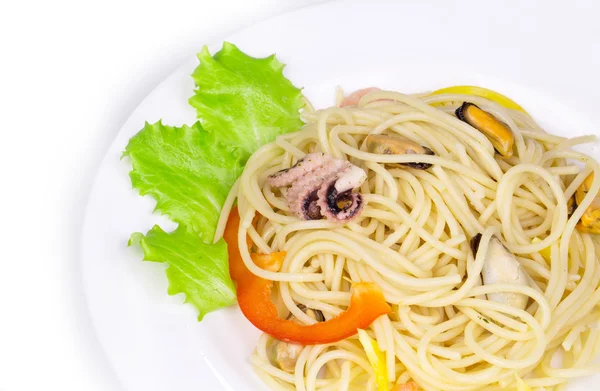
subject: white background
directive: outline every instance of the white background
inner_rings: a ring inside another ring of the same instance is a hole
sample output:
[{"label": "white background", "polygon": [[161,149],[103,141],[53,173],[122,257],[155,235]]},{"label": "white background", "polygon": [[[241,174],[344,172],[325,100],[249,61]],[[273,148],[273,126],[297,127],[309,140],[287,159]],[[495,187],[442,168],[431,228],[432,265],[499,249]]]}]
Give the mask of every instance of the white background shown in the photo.
[{"label": "white background", "polygon": [[0,275],[0,391],[59,390],[120,390],[119,385],[91,330],[81,286],[79,259],[79,237],[87,195],[96,170],[111,140],[134,107],[168,74],[203,45],[265,18],[323,0],[180,0],[26,1],[0,1]]}]

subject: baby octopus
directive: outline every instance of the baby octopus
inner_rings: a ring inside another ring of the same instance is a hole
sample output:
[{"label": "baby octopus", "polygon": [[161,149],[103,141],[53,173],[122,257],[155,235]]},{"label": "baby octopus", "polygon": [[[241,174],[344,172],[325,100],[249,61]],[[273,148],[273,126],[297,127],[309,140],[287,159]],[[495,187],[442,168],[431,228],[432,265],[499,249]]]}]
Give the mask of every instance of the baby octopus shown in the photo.
[{"label": "baby octopus", "polygon": [[268,179],[269,184],[274,187],[290,186],[286,195],[289,207],[299,218],[306,220],[317,220],[325,217],[328,221],[347,222],[359,215],[363,207],[363,200],[361,194],[353,191],[361,186],[367,178],[365,171],[345,160],[337,159],[323,153],[310,153],[297,161],[291,168],[282,170],[272,175]]}]

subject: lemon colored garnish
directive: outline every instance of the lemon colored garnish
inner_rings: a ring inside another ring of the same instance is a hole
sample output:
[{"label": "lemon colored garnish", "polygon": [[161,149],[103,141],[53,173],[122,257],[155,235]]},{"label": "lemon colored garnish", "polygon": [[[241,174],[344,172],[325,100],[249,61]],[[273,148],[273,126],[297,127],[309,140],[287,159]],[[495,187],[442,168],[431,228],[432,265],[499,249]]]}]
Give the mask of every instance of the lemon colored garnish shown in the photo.
[{"label": "lemon colored garnish", "polygon": [[[549,262],[551,261],[551,251],[550,247],[548,247],[541,249],[539,252],[546,261]],[[541,238],[535,237],[532,241],[533,244],[539,243],[543,240],[539,239]]]},{"label": "lemon colored garnish", "polygon": [[385,357],[383,353],[379,348],[375,340],[372,339],[365,330],[359,329],[358,334],[359,340],[363,347],[375,374],[378,391],[387,391],[389,382],[386,366]]},{"label": "lemon colored garnish", "polygon": [[459,86],[451,86],[437,90],[431,93],[431,95],[448,94],[456,94],[473,95],[485,98],[493,101],[507,108],[517,110],[526,113],[526,111],[519,105],[511,99],[497,92],[482,87],[474,86],[466,86],[463,85]]}]

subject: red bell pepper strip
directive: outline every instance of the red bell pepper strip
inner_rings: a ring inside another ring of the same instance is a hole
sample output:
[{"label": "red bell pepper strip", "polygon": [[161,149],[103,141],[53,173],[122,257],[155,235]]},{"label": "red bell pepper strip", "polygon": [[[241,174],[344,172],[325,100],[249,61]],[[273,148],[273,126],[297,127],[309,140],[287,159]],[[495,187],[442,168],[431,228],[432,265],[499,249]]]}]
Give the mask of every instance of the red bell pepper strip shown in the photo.
[{"label": "red bell pepper strip", "polygon": [[[245,266],[238,248],[238,233],[240,218],[236,207],[230,213],[224,236],[228,246],[231,279],[237,282],[237,295],[238,303],[243,314],[255,327],[279,340],[307,345],[333,343],[344,339],[356,334],[358,329],[366,329],[377,317],[392,312],[379,287],[375,284],[366,282],[353,284],[353,291],[348,309],[336,317],[326,321],[308,325],[301,325],[290,320],[283,319],[278,316],[276,307],[270,299],[273,282],[259,277],[250,272]],[[265,267],[259,263],[268,258],[253,254],[253,261],[260,267]],[[280,253],[277,258],[283,259]]]}]

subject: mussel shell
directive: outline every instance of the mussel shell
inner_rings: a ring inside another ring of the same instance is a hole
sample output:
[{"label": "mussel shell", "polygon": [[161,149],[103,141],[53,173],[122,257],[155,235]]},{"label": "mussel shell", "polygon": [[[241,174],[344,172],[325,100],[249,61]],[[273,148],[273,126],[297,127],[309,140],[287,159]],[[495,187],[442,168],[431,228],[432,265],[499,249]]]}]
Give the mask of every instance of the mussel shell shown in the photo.
[{"label": "mussel shell", "polygon": [[[431,163],[419,162],[413,162],[409,163],[397,163],[398,165],[423,170],[428,169],[433,166],[432,165]],[[435,155],[435,154],[430,148],[423,146],[422,147],[425,151],[426,156],[427,155]]]},{"label": "mussel shell", "polygon": [[[310,316],[309,311],[314,315],[314,319],[318,322],[324,322],[325,318],[322,312],[322,311],[306,307],[305,305],[301,304],[297,304],[297,307],[303,312]],[[292,318],[296,318],[291,314],[289,314],[287,318],[287,320],[291,320]]]},{"label": "mussel shell", "polygon": [[[371,134],[366,139],[367,148],[369,152],[386,155],[400,155],[417,154],[436,155],[431,149],[413,142],[412,140],[389,136],[385,135]],[[416,169],[429,169],[433,164],[418,162],[409,162],[407,163],[387,163],[388,166],[401,168],[404,167],[408,167]]]},{"label": "mussel shell", "polygon": [[577,208],[578,206],[577,204],[575,195],[569,199],[567,203],[568,217],[570,218]]},{"label": "mussel shell", "polygon": [[476,257],[479,246],[481,241],[482,235],[483,234],[479,233],[473,237],[470,242],[470,246],[474,256]]},{"label": "mussel shell", "polygon": [[455,114],[457,118],[464,122],[469,123],[469,119],[465,116],[466,112],[466,111],[469,107],[473,106],[479,109],[480,109],[478,106],[472,103],[468,102],[462,102],[464,103],[455,110]]}]

